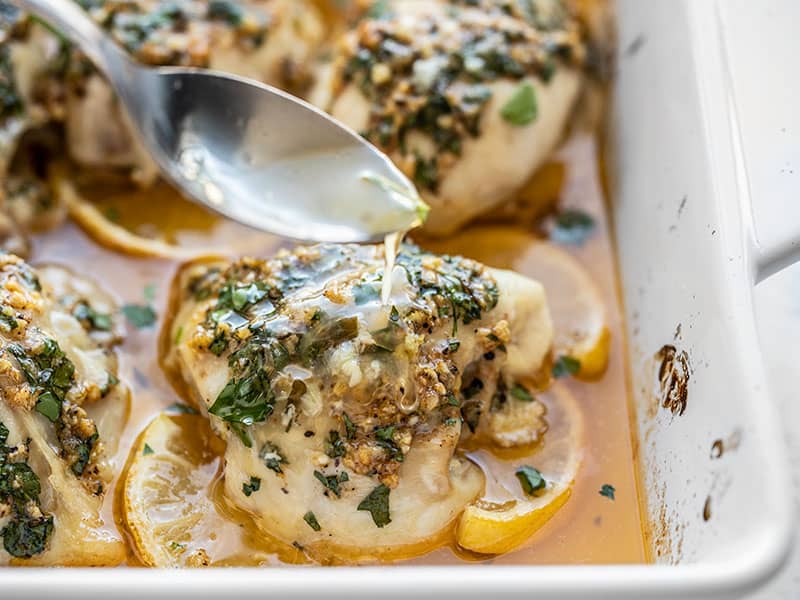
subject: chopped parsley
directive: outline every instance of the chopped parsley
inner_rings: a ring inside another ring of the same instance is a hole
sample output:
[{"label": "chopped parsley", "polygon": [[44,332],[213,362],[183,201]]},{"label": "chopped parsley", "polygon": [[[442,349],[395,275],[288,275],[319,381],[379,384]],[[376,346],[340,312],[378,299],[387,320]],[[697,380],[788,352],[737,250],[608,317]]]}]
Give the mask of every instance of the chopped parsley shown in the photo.
[{"label": "chopped parsley", "polygon": [[452,335],[455,336],[459,322],[465,325],[481,319],[484,311],[492,310],[497,304],[499,297],[499,291],[494,280],[486,276],[482,266],[472,261],[463,258],[444,255],[440,256],[443,264],[436,271],[435,279],[423,276],[422,259],[425,255],[412,246],[405,246],[397,258],[397,264],[406,270],[408,281],[418,289],[421,297],[430,297],[436,304],[439,317],[452,319]]},{"label": "chopped parsley", "polygon": [[519,400],[526,402],[532,402],[534,399],[533,395],[523,386],[517,383],[512,387],[510,392],[513,397]]},{"label": "chopped parsley", "polygon": [[244,14],[241,6],[233,0],[209,0],[208,7],[208,17],[212,19],[218,19],[223,20],[233,26],[239,26],[244,18]]},{"label": "chopped parsley", "polygon": [[61,402],[50,392],[46,392],[41,394],[35,405],[35,410],[44,416],[49,420],[54,423],[57,421],[61,413]]},{"label": "chopped parsley", "polygon": [[26,461],[21,461],[11,458],[20,450],[27,451],[26,447],[21,448],[6,446],[10,430],[0,421],[0,505],[6,505],[10,510],[6,523],[0,530],[4,549],[14,558],[30,558],[44,552],[54,529],[54,520],[52,515],[42,512],[40,504],[41,485],[39,478]]},{"label": "chopped parsley", "polygon": [[357,510],[370,512],[374,523],[378,528],[382,528],[391,522],[389,504],[389,500],[390,488],[384,484],[380,484],[369,493],[358,505]]},{"label": "chopped parsley", "polygon": [[10,307],[4,305],[0,309],[0,324],[5,331],[9,332],[17,329],[19,325],[13,311]]},{"label": "chopped parsley", "polygon": [[4,120],[9,117],[17,115],[23,112],[24,108],[24,104],[18,89],[11,54],[11,49],[9,44],[4,44],[0,46],[0,119]]},{"label": "chopped parsley", "polygon": [[611,500],[615,500],[615,491],[616,491],[614,486],[609,484],[603,484],[599,492],[600,495],[605,497]]},{"label": "chopped parsley", "polygon": [[121,309],[128,322],[138,329],[143,329],[151,327],[157,322],[157,314],[151,305],[131,304],[124,304]]},{"label": "chopped parsley", "polygon": [[234,376],[225,386],[209,410],[209,412],[231,423],[247,426],[263,421],[274,411],[275,396],[270,383],[271,377],[290,362],[288,352],[280,342],[270,336],[255,334],[252,341],[230,355],[229,360]]},{"label": "chopped parsley", "polygon": [[146,301],[150,303],[154,303],[156,296],[156,284],[151,283],[144,286],[143,291],[143,296]]},{"label": "chopped parsley", "polygon": [[380,291],[376,284],[366,283],[355,284],[352,288],[354,300],[356,305],[361,305],[380,299]]},{"label": "chopped parsley", "polygon": [[313,327],[302,337],[298,346],[298,356],[303,364],[310,366],[327,350],[336,346],[345,341],[353,339],[358,336],[358,318],[354,316],[332,319],[321,316],[314,327]]},{"label": "chopped parsley", "polygon": [[121,219],[121,214],[118,208],[113,206],[109,206],[109,207],[105,209],[104,214],[105,218],[113,223],[119,223]]},{"label": "chopped parsley", "polygon": [[346,413],[343,413],[342,418],[345,425],[346,439],[350,440],[354,438],[357,430],[355,425]]},{"label": "chopped parsley", "polygon": [[524,126],[529,124],[536,120],[538,113],[538,106],[534,87],[528,82],[523,82],[518,87],[501,109],[501,115],[504,120],[515,126]]},{"label": "chopped parsley", "polygon": [[88,330],[106,331],[110,331],[112,327],[112,320],[109,314],[102,313],[95,311],[86,301],[81,301],[73,308],[72,315],[81,322],[84,326],[88,325]]},{"label": "chopped parsley", "polygon": [[261,486],[261,479],[257,477],[251,476],[249,482],[250,483],[244,483],[242,489],[245,496],[249,497],[255,492],[259,491]]},{"label": "chopped parsley", "polygon": [[331,430],[328,437],[324,443],[325,453],[332,458],[338,458],[344,456],[346,452],[344,441],[341,437],[339,431]]},{"label": "chopped parsley", "polygon": [[399,462],[404,462],[404,457],[403,452],[393,439],[393,437],[395,430],[395,425],[378,428],[375,431],[376,443],[386,451],[390,459]]},{"label": "chopped parsley", "polygon": [[581,245],[591,236],[595,229],[595,222],[591,215],[576,209],[565,209],[558,213],[555,219],[554,224],[550,232],[550,239],[560,243],[568,244]]},{"label": "chopped parsley", "polygon": [[519,481],[524,492],[529,495],[532,495],[546,488],[546,481],[540,472],[536,469],[530,466],[525,465],[518,468],[515,474]]},{"label": "chopped parsley", "polygon": [[369,333],[374,341],[375,350],[380,350],[388,352],[393,352],[401,343],[405,336],[405,332],[400,322],[400,317],[399,312],[395,306],[392,306],[389,319],[386,327]]},{"label": "chopped parsley", "polygon": [[282,471],[281,464],[288,464],[288,462],[281,452],[278,446],[270,442],[265,442],[260,451],[259,456],[264,462],[268,469],[280,474]]},{"label": "chopped parsley", "polygon": [[113,373],[106,371],[107,379],[105,383],[101,388],[101,396],[104,397],[117,385],[121,382]]},{"label": "chopped parsley", "polygon": [[389,0],[375,0],[366,12],[365,16],[370,19],[385,19],[391,17],[393,13],[391,9]]},{"label": "chopped parsley", "polygon": [[335,494],[337,497],[341,497],[340,483],[349,481],[349,477],[346,471],[342,471],[341,473],[326,476],[316,469],[313,473],[315,478],[328,490]]},{"label": "chopped parsley", "polygon": [[552,376],[556,378],[562,378],[562,377],[575,375],[580,372],[581,364],[579,360],[567,355],[561,355],[554,363],[552,369]]},{"label": "chopped parsley", "polygon": [[153,449],[148,445],[150,444],[145,443],[143,449],[142,454],[146,456],[154,454],[154,453]]},{"label": "chopped parsley", "polygon": [[321,527],[315,515],[312,511],[308,511],[303,517],[304,521],[308,524],[310,528],[317,532],[321,530]]},{"label": "chopped parsley", "polygon": [[20,344],[10,344],[7,349],[15,357],[31,388],[38,394],[35,409],[54,423],[59,419],[66,394],[73,384],[75,368],[72,362],[68,359],[55,340],[46,337],[41,347],[28,353]]},{"label": "chopped parsley", "polygon": [[436,191],[438,187],[439,177],[438,163],[436,158],[427,159],[418,153],[415,156],[415,164],[413,178],[415,183],[417,183],[420,187]]}]

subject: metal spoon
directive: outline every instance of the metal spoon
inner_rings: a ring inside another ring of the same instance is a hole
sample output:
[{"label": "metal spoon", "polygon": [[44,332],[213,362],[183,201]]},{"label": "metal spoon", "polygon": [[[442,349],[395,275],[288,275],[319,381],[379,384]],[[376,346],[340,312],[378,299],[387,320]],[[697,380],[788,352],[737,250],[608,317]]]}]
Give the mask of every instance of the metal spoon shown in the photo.
[{"label": "metal spoon", "polygon": [[72,0],[16,0],[21,7],[45,21],[73,41],[107,78],[127,111],[140,138],[167,179],[190,198],[226,216],[253,227],[295,239],[335,242],[375,241],[392,232],[409,229],[421,223],[427,210],[412,184],[387,157],[358,135],[316,108],[278,89],[247,79],[202,69],[169,67],[153,68],[137,64]]}]

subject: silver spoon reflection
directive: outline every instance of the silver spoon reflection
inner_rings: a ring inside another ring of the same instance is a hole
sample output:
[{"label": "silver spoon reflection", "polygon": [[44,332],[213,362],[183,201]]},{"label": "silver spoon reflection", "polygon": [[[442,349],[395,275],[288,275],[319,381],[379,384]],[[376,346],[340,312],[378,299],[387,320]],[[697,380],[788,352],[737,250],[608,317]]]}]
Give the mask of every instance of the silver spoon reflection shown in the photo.
[{"label": "silver spoon reflection", "polygon": [[280,90],[243,78],[197,68],[149,67],[136,64],[73,0],[17,0],[20,6],[48,23],[77,45],[108,79],[125,108],[141,140],[167,179],[191,199],[241,223],[286,237],[324,242],[374,242],[393,232],[407,230],[420,225],[428,211],[412,184],[383,153],[318,109]]}]

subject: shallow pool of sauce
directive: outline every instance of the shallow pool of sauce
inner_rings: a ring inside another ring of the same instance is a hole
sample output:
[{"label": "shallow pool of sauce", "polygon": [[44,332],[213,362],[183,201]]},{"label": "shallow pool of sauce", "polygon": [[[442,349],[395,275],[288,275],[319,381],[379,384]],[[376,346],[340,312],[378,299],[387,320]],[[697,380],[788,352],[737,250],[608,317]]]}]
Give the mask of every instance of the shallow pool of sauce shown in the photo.
[{"label": "shallow pool of sauce", "polygon": [[[437,541],[439,548],[410,560],[422,564],[464,564],[478,560],[495,564],[633,563],[647,561],[638,500],[634,439],[630,428],[623,320],[620,314],[614,251],[599,180],[595,142],[590,136],[575,136],[560,153],[556,163],[540,171],[536,188],[555,191],[562,207],[579,208],[595,217],[596,233],[582,246],[562,246],[584,265],[602,291],[607,307],[612,338],[609,368],[599,380],[587,383],[572,379],[563,382],[574,395],[586,423],[582,465],[568,502],[525,546],[502,556],[486,558],[455,550],[451,540]],[[121,376],[133,390],[132,414],[116,462],[121,467],[135,438],[154,416],[175,402],[184,402],[160,366],[155,349],[167,309],[170,283],[179,263],[172,260],[131,258],[98,245],[72,223],[34,239],[33,262],[57,262],[95,278],[124,302],[142,303],[146,286],[155,285],[156,295],[153,303],[160,317],[156,327],[142,330],[131,329],[120,350]],[[199,249],[204,253],[270,255],[289,242],[222,220],[181,199],[164,184],[144,193],[104,186],[84,190],[117,222],[140,234]],[[524,248],[512,248],[488,239],[481,247],[452,248],[496,267],[510,267],[525,275],[533,269],[524,259]],[[479,464],[506,471],[498,476],[509,479],[520,456],[493,454],[483,450],[472,455]],[[257,538],[239,534],[225,545],[241,546],[225,564],[242,564],[258,544]],[[269,555],[268,563],[303,561],[298,552],[279,552],[266,543],[261,550]],[[229,508],[218,497],[220,510],[249,529],[246,516]],[[517,216],[511,220],[514,227],[535,231],[537,224]],[[616,487],[614,502],[598,493],[605,483]],[[114,523],[112,494],[106,498],[105,514],[108,523]],[[436,241],[436,248],[448,250],[448,241]],[[549,304],[557,304],[560,298],[549,296]],[[502,230],[494,234],[503,239]],[[535,465],[535,453],[529,462]]]}]

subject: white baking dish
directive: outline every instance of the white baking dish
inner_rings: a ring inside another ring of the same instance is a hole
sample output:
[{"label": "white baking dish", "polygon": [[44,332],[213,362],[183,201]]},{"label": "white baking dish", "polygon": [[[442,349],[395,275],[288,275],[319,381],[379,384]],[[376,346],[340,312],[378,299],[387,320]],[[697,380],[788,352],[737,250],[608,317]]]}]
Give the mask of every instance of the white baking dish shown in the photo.
[{"label": "white baking dish", "polygon": [[[159,572],[155,570],[7,569],[0,571],[0,595],[4,598],[58,596],[66,598],[101,595],[116,598],[170,597],[351,597],[457,596],[461,598],[733,598],[761,584],[780,566],[789,549],[792,525],[786,466],[778,423],[762,368],[752,311],[752,287],[758,278],[790,260],[793,246],[784,242],[764,251],[755,242],[718,4],[712,0],[621,0],[617,8],[620,46],[611,131],[611,186],[625,310],[629,323],[630,359],[647,512],[654,526],[654,565],[624,566],[499,567],[488,565],[447,567],[283,568]],[[655,352],[667,343],[687,353],[692,366],[686,410],[680,417],[655,406]],[[728,444],[720,458],[711,448],[716,439]]]}]

